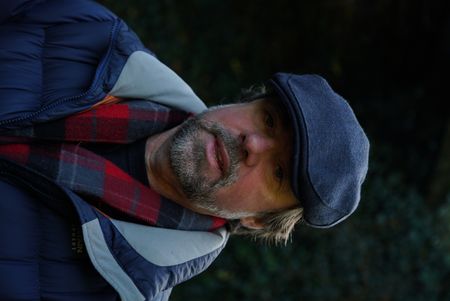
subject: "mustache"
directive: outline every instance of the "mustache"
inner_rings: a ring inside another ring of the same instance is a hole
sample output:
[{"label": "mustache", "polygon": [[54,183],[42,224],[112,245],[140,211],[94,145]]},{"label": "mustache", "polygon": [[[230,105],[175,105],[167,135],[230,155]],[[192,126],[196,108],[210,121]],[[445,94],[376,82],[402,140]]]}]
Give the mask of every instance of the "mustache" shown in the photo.
[{"label": "mustache", "polygon": [[[174,134],[170,154],[171,165],[180,182],[187,197],[198,204],[209,207],[214,206],[214,202],[213,193],[219,189],[233,184],[238,178],[239,163],[243,152],[242,152],[240,140],[218,123],[204,119],[200,114],[190,119],[186,120],[184,125]],[[229,158],[229,165],[220,178],[210,182],[200,171],[205,161],[205,147],[201,141],[197,141],[197,134],[202,131],[207,132],[221,140]],[[186,153],[187,148],[190,152]]]},{"label": "mustache", "polygon": [[175,135],[175,140],[177,136],[182,136],[189,135],[194,130],[202,130],[207,132],[213,135],[217,138],[222,141],[226,152],[227,152],[230,162],[228,170],[224,171],[225,176],[229,176],[235,172],[239,163],[243,157],[243,152],[241,143],[240,139],[232,134],[217,122],[209,120],[202,118],[204,114],[202,113],[185,121],[186,125],[179,130]]},{"label": "mustache", "polygon": [[225,170],[225,174],[228,175],[232,173],[233,166],[237,165],[241,159],[243,155],[241,144],[239,139],[233,135],[219,124],[208,120],[201,119],[199,122],[199,126],[204,130],[210,133],[223,142],[224,147],[229,157],[230,163],[226,172]]}]

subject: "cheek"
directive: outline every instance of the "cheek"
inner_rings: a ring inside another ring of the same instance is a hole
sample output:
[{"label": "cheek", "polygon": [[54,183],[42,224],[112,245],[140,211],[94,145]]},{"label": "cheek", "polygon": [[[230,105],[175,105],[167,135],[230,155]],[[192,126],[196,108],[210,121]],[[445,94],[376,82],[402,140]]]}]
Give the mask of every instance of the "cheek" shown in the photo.
[{"label": "cheek", "polygon": [[267,200],[268,193],[264,192],[266,187],[262,187],[260,179],[245,177],[247,178],[241,178],[234,184],[229,187],[223,188],[216,192],[216,199],[217,205],[225,209],[234,211],[257,212],[264,210]]},{"label": "cheek", "polygon": [[240,129],[248,127],[251,120],[252,115],[246,112],[244,108],[238,109],[234,108],[232,109],[212,112],[212,113],[205,116],[205,119],[218,123],[225,127],[225,128],[233,130],[234,129]]}]

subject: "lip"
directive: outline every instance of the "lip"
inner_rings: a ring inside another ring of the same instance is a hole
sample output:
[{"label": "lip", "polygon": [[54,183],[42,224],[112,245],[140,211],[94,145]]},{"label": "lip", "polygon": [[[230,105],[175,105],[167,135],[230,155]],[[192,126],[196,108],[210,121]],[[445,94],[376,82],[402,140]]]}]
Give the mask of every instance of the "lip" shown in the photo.
[{"label": "lip", "polygon": [[[206,150],[207,159],[210,165],[222,176],[226,174],[228,170],[229,166],[229,158],[226,150],[222,141],[219,137],[213,135],[211,141],[210,139],[206,146]],[[222,164],[219,163],[219,157],[221,158]]]},{"label": "lip", "polygon": [[215,140],[216,150],[220,156],[222,160],[222,173],[227,174],[229,170],[229,157],[222,139],[219,138],[221,137],[215,136]]}]

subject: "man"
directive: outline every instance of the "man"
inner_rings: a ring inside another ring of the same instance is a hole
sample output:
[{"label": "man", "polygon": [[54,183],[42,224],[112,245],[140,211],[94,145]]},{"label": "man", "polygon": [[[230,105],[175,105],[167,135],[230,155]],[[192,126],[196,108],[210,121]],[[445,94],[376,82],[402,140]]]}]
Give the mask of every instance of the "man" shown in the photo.
[{"label": "man", "polygon": [[100,5],[89,1],[21,1],[12,3],[2,3],[0,19],[0,193],[0,238],[3,242],[0,251],[0,300],[58,299],[62,300],[123,300],[167,300],[173,287],[206,269],[225,246],[229,233],[252,235],[273,242],[286,242],[296,223],[301,220],[313,227],[331,227],[348,217],[357,207],[360,197],[360,189],[367,170],[369,143],[348,104],[319,76],[277,73],[268,81],[265,89],[249,91],[239,103],[208,109],[178,76],[156,59],[120,19]]}]

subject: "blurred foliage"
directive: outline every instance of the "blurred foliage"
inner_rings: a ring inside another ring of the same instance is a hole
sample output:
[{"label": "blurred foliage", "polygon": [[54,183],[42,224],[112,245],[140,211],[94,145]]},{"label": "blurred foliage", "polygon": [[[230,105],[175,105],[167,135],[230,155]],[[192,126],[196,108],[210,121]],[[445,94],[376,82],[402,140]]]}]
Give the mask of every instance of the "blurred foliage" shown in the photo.
[{"label": "blurred foliage", "polygon": [[125,20],[141,38],[146,46],[190,84],[199,96],[210,104],[232,99],[244,87],[264,81],[277,71],[304,73],[318,73],[326,77],[337,91],[348,99],[371,141],[371,167],[365,184],[360,208],[352,218],[332,229],[320,230],[298,227],[291,243],[286,247],[268,247],[240,238],[231,238],[229,245],[209,270],[198,277],[174,289],[172,300],[450,300],[450,183],[440,182],[447,194],[431,201],[428,194],[438,159],[449,162],[450,155],[442,150],[444,131],[450,128],[449,111],[446,107],[450,50],[450,2],[446,0],[381,0],[239,1],[197,0],[179,1],[169,0],[153,1],[143,0],[117,1],[107,0],[102,2]]}]

